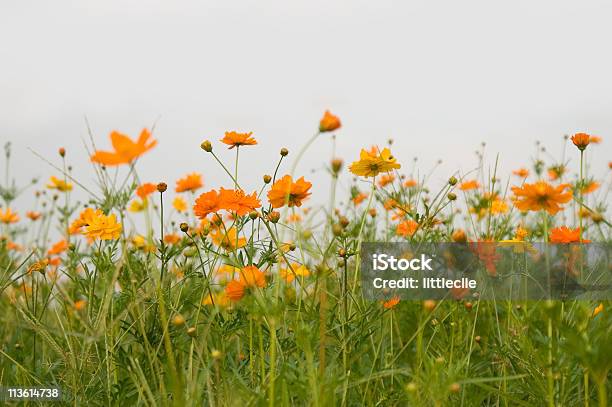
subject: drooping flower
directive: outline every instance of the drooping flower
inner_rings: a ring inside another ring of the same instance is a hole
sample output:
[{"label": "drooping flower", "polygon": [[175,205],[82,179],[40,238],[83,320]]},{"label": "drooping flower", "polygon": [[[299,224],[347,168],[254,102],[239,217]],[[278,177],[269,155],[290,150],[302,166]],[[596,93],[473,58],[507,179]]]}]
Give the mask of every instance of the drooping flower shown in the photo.
[{"label": "drooping flower", "polygon": [[17,223],[20,219],[18,214],[7,207],[4,211],[1,207],[0,210],[0,222],[6,224]]},{"label": "drooping flower", "polygon": [[320,121],[319,130],[321,133],[326,132],[330,132],[335,130],[341,127],[341,122],[339,118],[331,113],[329,110],[326,110],[323,117]]},{"label": "drooping flower", "polygon": [[555,228],[550,231],[549,239],[551,243],[560,243],[564,244],[569,243],[577,243],[581,242],[584,243],[588,243],[589,241],[584,239],[580,240],[580,228],[572,229],[565,226],[560,226],[562,227]]},{"label": "drooping flower", "polygon": [[176,197],[175,197],[172,204],[175,210],[179,212],[184,212],[186,211],[188,207],[187,203],[185,199],[179,196],[178,196]]},{"label": "drooping flower", "polygon": [[141,198],[143,200],[148,199],[146,198],[157,190],[157,189],[156,185],[152,183],[144,183],[137,188],[136,191],[137,196]]},{"label": "drooping flower", "polygon": [[55,176],[51,176],[47,188],[52,189],[59,190],[57,191],[64,192],[71,191],[73,188],[73,184],[69,183],[64,180],[56,178]]},{"label": "drooping flower", "polygon": [[591,136],[585,133],[576,133],[575,135],[571,137],[571,139],[573,143],[578,149],[582,151],[586,149],[591,140]]},{"label": "drooping flower", "polygon": [[290,175],[285,175],[274,183],[267,195],[269,201],[273,208],[280,208],[286,205],[289,207],[300,207],[303,201],[311,195],[309,191],[312,186],[310,182],[305,181],[304,177],[299,178],[295,183]]},{"label": "drooping flower", "polygon": [[27,216],[30,220],[35,221],[39,219],[42,215],[40,212],[36,211],[27,211],[26,214],[26,218]]},{"label": "drooping flower", "polygon": [[253,132],[245,133],[240,133],[233,131],[229,132],[225,132],[224,137],[220,141],[230,146],[229,149],[233,149],[235,147],[239,147],[245,145],[256,145],[257,141],[252,137]]},{"label": "drooping flower", "polygon": [[[539,181],[533,184],[524,184],[520,187],[515,186],[511,188],[515,195],[514,204],[518,209],[524,212],[529,211],[533,211],[546,210],[549,214],[554,215],[558,212],[563,209],[561,205],[569,202],[572,198],[572,193],[568,184],[562,184],[554,187],[543,181]],[[566,188],[569,191],[565,192]]]},{"label": "drooping flower", "polygon": [[58,255],[62,253],[67,250],[69,246],[67,240],[63,239],[54,244],[48,251],[48,255]]},{"label": "drooping flower", "polygon": [[185,177],[178,180],[177,179],[175,191],[178,193],[190,191],[195,191],[203,186],[202,178],[201,174],[195,172],[185,176]]},{"label": "drooping flower", "polygon": [[116,215],[113,214],[109,215],[105,215],[101,212],[90,219],[86,227],[84,234],[91,239],[110,240],[114,240],[119,238],[122,228],[122,224],[117,222]]},{"label": "drooping flower", "polygon": [[117,131],[111,131],[110,138],[114,151],[95,151],[91,157],[91,161],[106,166],[115,166],[125,164],[129,164],[151,149],[156,145],[157,141],[151,138],[151,134],[149,130],[145,128],[140,133],[138,140],[132,141],[128,136]]},{"label": "drooping flower", "polygon": [[479,184],[476,180],[469,180],[464,182],[463,182],[459,185],[459,189],[463,191],[467,191],[472,190],[479,188],[480,185]]},{"label": "drooping flower", "polygon": [[376,149],[369,151],[362,149],[360,153],[360,159],[352,163],[349,168],[352,173],[359,176],[369,177],[373,177],[381,173],[388,172],[392,170],[401,168],[400,164],[396,162],[396,158],[392,156],[391,152],[388,148],[384,148],[381,153]]}]

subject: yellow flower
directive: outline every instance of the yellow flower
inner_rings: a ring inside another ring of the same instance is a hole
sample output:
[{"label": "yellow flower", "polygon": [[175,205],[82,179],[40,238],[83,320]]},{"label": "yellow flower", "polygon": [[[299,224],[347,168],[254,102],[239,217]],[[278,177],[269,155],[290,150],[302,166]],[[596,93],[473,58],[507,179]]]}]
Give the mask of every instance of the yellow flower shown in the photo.
[{"label": "yellow flower", "polygon": [[172,206],[173,204],[174,209],[178,211],[179,212],[184,212],[186,211],[188,207],[187,203],[185,199],[179,196],[177,196],[173,201]]},{"label": "yellow flower", "polygon": [[0,222],[6,224],[15,223],[19,221],[19,215],[15,212],[13,212],[10,208],[6,208],[4,212],[1,207],[0,209]]},{"label": "yellow flower", "polygon": [[593,317],[597,316],[599,313],[603,312],[604,308],[603,303],[601,303],[593,310],[592,317]]},{"label": "yellow flower", "polygon": [[238,237],[237,229],[233,227],[226,231],[223,227],[215,231],[211,236],[213,242],[216,246],[226,249],[224,250],[232,251],[238,248],[244,247],[247,243],[246,238],[242,237]]},{"label": "yellow flower", "polygon": [[51,176],[49,182],[50,182],[47,186],[47,188],[51,189],[55,189],[61,192],[64,192],[71,191],[73,188],[72,184],[60,179],[56,178],[55,176]]},{"label": "yellow flower", "polygon": [[500,214],[507,213],[509,209],[508,206],[505,201],[504,201],[500,199],[496,199],[492,202],[490,210],[492,214]]},{"label": "yellow flower", "polygon": [[401,168],[401,165],[396,162],[396,158],[392,156],[391,152],[387,147],[380,152],[380,151],[376,149],[369,151],[362,149],[360,155],[360,159],[352,163],[349,169],[355,175],[367,177],[373,177],[381,173]]},{"label": "yellow flower", "polygon": [[114,240],[119,238],[122,228],[121,223],[118,223],[114,214],[109,215],[99,214],[92,218],[89,224],[88,224],[84,233],[88,237],[93,239],[110,240]]},{"label": "yellow flower", "polygon": [[142,201],[138,200],[133,200],[128,208],[128,211],[135,213],[144,211],[147,207],[148,206],[148,202],[146,199]]},{"label": "yellow flower", "polygon": [[310,275],[309,271],[304,265],[300,265],[294,262],[290,268],[288,267],[280,269],[280,275],[288,284],[294,281],[296,276],[301,277],[306,277]]}]

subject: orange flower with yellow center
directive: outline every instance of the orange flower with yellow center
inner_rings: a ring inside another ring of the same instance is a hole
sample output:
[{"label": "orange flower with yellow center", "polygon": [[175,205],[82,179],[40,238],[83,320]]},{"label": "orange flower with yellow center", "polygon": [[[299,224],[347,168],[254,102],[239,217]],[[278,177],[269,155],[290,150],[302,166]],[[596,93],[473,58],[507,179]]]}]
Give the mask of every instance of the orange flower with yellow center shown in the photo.
[{"label": "orange flower with yellow center", "polygon": [[195,172],[185,176],[185,177],[178,180],[177,179],[175,191],[178,193],[190,191],[195,191],[203,186],[202,178],[201,174]]},{"label": "orange flower with yellow center", "polygon": [[200,219],[204,219],[207,215],[211,213],[215,213],[221,210],[221,202],[219,193],[215,189],[210,191],[202,194],[196,199],[194,207],[194,212]]},{"label": "orange flower with yellow center", "polygon": [[304,177],[299,178],[295,183],[290,175],[285,175],[274,183],[267,195],[269,201],[273,208],[280,208],[286,205],[289,207],[300,207],[303,201],[311,195],[309,191],[312,186],[310,182],[305,181]]},{"label": "orange flower with yellow center", "polygon": [[55,189],[61,192],[64,192],[71,191],[73,188],[72,184],[65,181],[61,179],[56,178],[55,176],[51,176],[47,188],[51,189]]},{"label": "orange flower with yellow center", "polygon": [[19,215],[15,212],[14,212],[9,208],[5,208],[7,209],[3,211],[1,207],[0,210],[0,222],[5,224],[9,224],[18,222],[20,218],[19,219]]},{"label": "orange flower with yellow center", "polygon": [[240,133],[233,131],[229,132],[225,132],[224,138],[219,141],[230,146],[229,149],[231,149],[235,147],[239,147],[245,145],[256,145],[257,141],[252,137],[253,132],[245,133]]},{"label": "orange flower with yellow center", "polygon": [[[524,212],[529,211],[533,211],[546,210],[549,214],[554,215],[563,209],[561,205],[569,202],[572,198],[572,193],[568,184],[562,184],[554,187],[543,181],[539,181],[533,184],[525,184],[520,187],[512,186],[512,190],[515,195],[514,204],[518,209]],[[565,192],[566,188],[569,191]]]},{"label": "orange flower with yellow center", "polygon": [[141,132],[138,139],[135,141],[131,140],[128,136],[117,131],[111,132],[110,137],[114,151],[95,151],[91,157],[91,161],[106,166],[115,166],[125,164],[129,164],[151,149],[156,145],[157,141],[151,138],[151,134],[149,130],[145,128]]},{"label": "orange flower with yellow center", "polygon": [[341,127],[341,122],[339,118],[331,113],[329,110],[326,110],[322,119],[320,120],[319,129],[320,133],[326,132],[330,132],[336,130]]},{"label": "orange flower with yellow center", "polygon": [[369,151],[362,149],[360,153],[360,159],[352,163],[349,169],[355,175],[367,177],[374,177],[381,173],[385,173],[395,169],[401,168],[400,164],[396,162],[396,158],[392,156],[391,152],[388,148],[384,148],[381,153],[376,148]]},{"label": "orange flower with yellow center", "polygon": [[576,147],[580,150],[582,151],[586,149],[591,140],[591,136],[585,133],[576,133],[575,135],[571,137],[571,140]]}]

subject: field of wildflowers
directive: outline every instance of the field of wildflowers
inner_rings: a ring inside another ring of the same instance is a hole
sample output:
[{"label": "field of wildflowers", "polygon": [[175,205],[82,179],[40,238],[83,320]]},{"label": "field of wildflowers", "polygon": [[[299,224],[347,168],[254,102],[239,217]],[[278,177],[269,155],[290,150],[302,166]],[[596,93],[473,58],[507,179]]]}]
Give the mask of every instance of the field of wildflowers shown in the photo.
[{"label": "field of wildflowers", "polygon": [[[325,111],[316,135],[294,154],[283,147],[273,168],[240,164],[242,150],[258,148],[255,134],[229,131],[220,139],[202,141],[202,156],[226,171],[225,188],[206,189],[202,174],[194,171],[177,180],[152,180],[138,173],[138,158],[157,146],[153,133],[145,128],[136,139],[116,131],[110,133],[110,149],[92,149],[89,153],[99,188],[90,192],[70,169],[70,150],[61,149],[49,162],[54,173],[44,186],[35,186],[35,204],[31,209],[14,206],[17,195],[32,193],[32,188],[17,186],[10,173],[10,145],[5,146],[6,170],[0,212],[0,383],[6,386],[62,388],[63,405],[144,405],[148,406],[235,405],[596,406],[607,407],[612,363],[612,319],[608,302],[564,301],[486,301],[465,295],[442,301],[400,301],[396,296],[380,302],[365,300],[360,289],[360,249],[362,242],[548,242],[557,244],[611,242],[609,199],[612,182],[612,163],[591,162],[589,153],[603,141],[598,137],[582,133],[557,139],[567,147],[560,159],[550,156],[543,145],[537,145],[533,160],[504,177],[479,154],[476,172],[448,174],[448,183],[436,190],[394,154],[392,144],[364,148],[358,157],[328,159],[330,195],[310,206],[312,185],[306,174],[295,173],[296,165],[315,138],[333,137],[342,129],[339,117]],[[240,172],[262,171],[260,185],[243,185]],[[223,162],[214,151],[225,147],[235,151],[235,162]],[[80,203],[71,196],[77,187],[86,191],[89,201]],[[336,188],[341,177],[352,180],[348,192]]]}]

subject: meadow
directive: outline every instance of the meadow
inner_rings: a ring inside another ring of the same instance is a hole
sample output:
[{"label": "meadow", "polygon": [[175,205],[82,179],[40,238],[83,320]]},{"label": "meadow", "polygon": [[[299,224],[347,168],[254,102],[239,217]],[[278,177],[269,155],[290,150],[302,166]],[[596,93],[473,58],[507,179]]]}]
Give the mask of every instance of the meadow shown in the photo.
[{"label": "meadow", "polygon": [[[384,406],[608,406],[612,360],[610,301],[492,301],[461,294],[445,300],[405,301],[395,297],[376,302],[363,297],[360,285],[360,249],[363,242],[483,242],[571,244],[611,243],[609,200],[612,183],[612,162],[591,162],[589,153],[606,141],[586,133],[557,137],[555,143],[564,145],[562,157],[552,157],[541,143],[512,174],[498,174],[497,159],[479,152],[473,173],[449,173],[447,184],[435,187],[400,155],[394,156],[392,142],[364,147],[358,157],[328,157],[329,195],[314,205],[308,175],[295,172],[296,165],[314,140],[343,136],[340,118],[325,111],[314,136],[297,153],[279,147],[278,162],[271,168],[254,168],[254,164],[241,161],[241,151],[259,148],[256,134],[231,131],[200,144],[203,159],[222,167],[226,176],[221,189],[205,189],[202,173],[192,172],[177,180],[152,180],[138,172],[138,159],[158,145],[153,133],[146,128],[135,138],[113,130],[107,139],[92,139],[89,152],[66,146],[44,154],[40,169],[54,174],[42,184],[18,185],[11,172],[11,148],[6,144],[4,182],[0,190],[0,384],[8,387],[61,387],[63,399],[54,405],[107,406],[379,405]],[[71,154],[89,154],[98,189],[87,189],[70,167]],[[242,171],[262,171],[259,185],[243,185]],[[32,208],[17,207],[14,202],[22,194],[34,194]],[[215,152],[226,147],[235,151],[235,161],[223,162]],[[72,197],[77,188],[88,193],[86,203]],[[350,179],[350,191],[336,187],[340,178]]]}]

